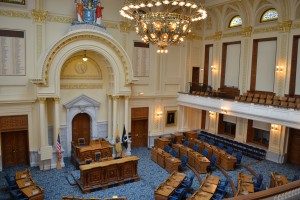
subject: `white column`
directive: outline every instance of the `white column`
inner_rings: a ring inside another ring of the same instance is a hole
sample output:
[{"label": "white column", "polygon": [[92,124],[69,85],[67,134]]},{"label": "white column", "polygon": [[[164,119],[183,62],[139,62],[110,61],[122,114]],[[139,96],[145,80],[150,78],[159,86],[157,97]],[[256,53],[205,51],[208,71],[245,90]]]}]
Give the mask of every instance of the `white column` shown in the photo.
[{"label": "white column", "polygon": [[128,115],[129,111],[129,96],[125,96],[125,104],[124,109],[125,107],[124,114],[124,122],[126,131],[126,135],[128,139],[128,126],[129,128],[128,124],[129,120],[128,121],[129,117]]},{"label": "white column", "polygon": [[56,147],[56,143],[58,135],[60,132],[60,118],[59,113],[60,99],[58,98],[54,98],[54,122],[53,139],[53,147]]},{"label": "white column", "polygon": [[118,115],[117,111],[118,107],[117,109],[118,102],[118,98],[120,97],[116,96],[113,96],[113,143],[114,143],[116,138],[117,122],[117,113]]},{"label": "white column", "polygon": [[109,94],[108,96],[108,141],[112,141],[113,130],[112,129],[112,111],[113,113],[112,108],[112,98]]},{"label": "white column", "polygon": [[40,147],[43,147],[48,145],[48,143],[47,132],[46,132],[48,128],[46,124],[46,118],[47,120],[46,113],[46,98],[38,98],[39,104],[39,124],[40,142]]},{"label": "white column", "polygon": [[128,115],[129,111],[129,96],[125,96],[125,104],[124,108],[125,108],[124,114],[125,112],[124,116],[125,114],[124,118],[124,122],[126,131],[127,141],[128,146],[126,151],[126,155],[131,155],[131,140],[129,139],[128,132],[128,126],[129,128],[128,124],[129,120],[128,121],[129,117]]}]

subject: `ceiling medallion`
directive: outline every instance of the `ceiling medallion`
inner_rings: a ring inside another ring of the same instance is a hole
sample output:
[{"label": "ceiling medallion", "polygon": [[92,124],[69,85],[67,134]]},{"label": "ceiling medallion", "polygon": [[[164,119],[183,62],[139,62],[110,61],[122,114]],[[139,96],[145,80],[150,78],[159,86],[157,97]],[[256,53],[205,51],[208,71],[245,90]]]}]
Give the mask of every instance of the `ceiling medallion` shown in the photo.
[{"label": "ceiling medallion", "polygon": [[207,17],[207,12],[199,1],[200,0],[125,0],[124,6],[122,8],[119,12],[124,17],[128,19],[136,22],[135,28],[137,33],[142,39],[146,43],[151,43],[155,44],[158,48],[157,53],[168,53],[167,47],[171,45],[175,45],[183,42],[186,37],[191,31],[191,23],[202,20]]}]

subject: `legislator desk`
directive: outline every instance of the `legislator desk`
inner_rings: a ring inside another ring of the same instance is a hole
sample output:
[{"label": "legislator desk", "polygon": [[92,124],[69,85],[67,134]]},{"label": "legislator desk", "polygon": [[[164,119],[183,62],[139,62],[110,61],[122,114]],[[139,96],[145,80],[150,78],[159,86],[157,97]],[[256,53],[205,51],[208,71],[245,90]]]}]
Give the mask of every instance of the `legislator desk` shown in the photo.
[{"label": "legislator desk", "polygon": [[186,139],[189,140],[193,138],[194,139],[196,139],[198,134],[197,135],[197,131],[187,131],[189,132],[185,132],[183,133]]},{"label": "legislator desk", "polygon": [[26,197],[30,200],[43,200],[44,198],[44,193],[43,189],[38,186],[34,185],[32,186],[31,186],[21,189],[21,191],[25,196]]},{"label": "legislator desk", "polygon": [[182,182],[184,179],[186,175],[184,173],[174,172],[166,179],[166,180],[157,187],[154,193],[155,199],[156,200],[168,200],[168,199],[179,186]]},{"label": "legislator desk", "polygon": [[210,161],[208,160],[209,159],[200,154],[197,154],[194,161],[194,168],[197,172],[201,174],[202,173],[207,173],[207,168],[210,164]]},{"label": "legislator desk", "polygon": [[277,187],[283,185],[290,183],[289,182],[286,176],[280,174],[275,172],[273,172],[271,173],[270,182],[270,188]]},{"label": "legislator desk", "polygon": [[158,148],[154,147],[151,149],[151,160],[155,162],[156,164],[157,162],[157,158]]},{"label": "legislator desk", "polygon": [[181,162],[178,158],[172,157],[169,157],[165,158],[165,169],[170,173],[175,172],[173,171],[178,171],[179,165],[180,167]]},{"label": "legislator desk", "polygon": [[200,186],[198,190],[189,197],[188,200],[207,200],[211,199],[215,192],[219,183],[220,178],[217,176],[208,175],[205,179]]},{"label": "legislator desk", "polygon": [[181,144],[184,138],[184,137],[183,133],[178,132],[171,135],[171,136],[173,143],[177,143]]},{"label": "legislator desk", "polygon": [[31,177],[30,172],[27,168],[26,170],[21,171],[17,171],[15,175],[15,179],[17,180],[21,179],[30,178]]},{"label": "legislator desk", "polygon": [[165,146],[169,145],[171,141],[170,138],[162,137],[154,139],[154,147],[162,149],[164,149]]},{"label": "legislator desk", "polygon": [[167,158],[171,158],[172,156],[172,155],[159,148],[157,148],[157,164],[161,166],[163,168],[167,167],[165,166],[165,162]]},{"label": "legislator desk", "polygon": [[248,175],[243,173],[239,173],[238,178],[238,188],[237,195],[246,195],[250,193],[254,193],[254,189],[253,178],[251,175]]},{"label": "legislator desk", "polygon": [[104,187],[129,181],[140,180],[137,171],[138,162],[139,158],[136,156],[128,156],[128,157],[100,162],[96,162],[89,164],[79,166],[80,172],[80,178],[77,182],[83,192],[89,192],[94,189],[99,189]]},{"label": "legislator desk", "polygon": [[19,189],[25,188],[30,186],[34,185],[34,183],[32,179],[30,178],[25,178],[17,180],[16,179],[16,183]]},{"label": "legislator desk", "polygon": [[77,167],[81,165],[86,164],[87,161],[92,162],[97,162],[107,160],[111,160],[112,158],[112,148],[113,148],[108,141],[104,140],[91,140],[90,144],[88,145],[82,146],[76,145],[73,141],[72,144],[72,153],[71,155],[73,164]]}]

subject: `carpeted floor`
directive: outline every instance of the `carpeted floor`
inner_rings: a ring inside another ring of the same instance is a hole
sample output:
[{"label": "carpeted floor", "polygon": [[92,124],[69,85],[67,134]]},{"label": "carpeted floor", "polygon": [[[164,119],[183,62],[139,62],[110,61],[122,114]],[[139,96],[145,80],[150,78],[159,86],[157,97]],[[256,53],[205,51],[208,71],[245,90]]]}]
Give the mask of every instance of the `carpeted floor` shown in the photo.
[{"label": "carpeted floor", "polygon": [[[133,149],[132,153],[140,158],[138,166],[138,172],[140,177],[140,181],[126,184],[119,186],[93,192],[87,194],[83,194],[77,185],[72,186],[69,180],[72,172],[74,173],[75,168],[69,161],[69,159],[65,159],[66,167],[61,170],[57,170],[55,169],[47,171],[40,171],[37,167],[31,168],[31,173],[37,184],[45,189],[45,200],[58,200],[62,198],[62,196],[66,196],[70,195],[80,197],[95,197],[100,198],[111,197],[115,195],[120,196],[126,196],[130,200],[154,200],[154,192],[155,188],[169,176],[169,173],[163,169],[157,164],[150,160],[150,151],[145,148],[139,148],[137,149]],[[300,167],[293,166],[288,164],[278,164],[268,161],[257,161],[247,157],[243,157],[242,163],[250,166],[258,173],[262,173],[264,177],[264,184],[268,187],[270,172],[275,171],[284,174],[290,179],[296,174],[300,175]],[[4,178],[4,173],[12,175],[17,171],[26,168],[23,166],[18,166],[20,167],[9,168],[0,173],[0,200],[6,200],[10,199],[6,189],[6,184]],[[237,170],[228,172],[229,176],[233,179],[236,185],[237,185],[236,181],[237,173],[241,171],[243,172],[250,173],[244,168],[238,168]],[[217,169],[213,174],[219,176],[224,180],[227,178]],[[196,189],[200,186],[197,179],[194,179],[193,188]],[[205,177],[205,173],[199,177],[202,179]],[[231,194],[231,189],[228,187],[227,191]],[[184,173],[193,173],[189,170]]]}]

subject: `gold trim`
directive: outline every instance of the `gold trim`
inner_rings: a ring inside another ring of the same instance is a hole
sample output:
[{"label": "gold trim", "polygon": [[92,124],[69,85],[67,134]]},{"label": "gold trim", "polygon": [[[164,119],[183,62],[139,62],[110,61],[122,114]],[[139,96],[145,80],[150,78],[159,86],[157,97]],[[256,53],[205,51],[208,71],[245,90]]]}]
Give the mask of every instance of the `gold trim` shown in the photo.
[{"label": "gold trim", "polygon": [[69,83],[65,84],[61,84],[60,88],[63,89],[102,89],[103,87],[103,85],[98,83]]},{"label": "gold trim", "polygon": [[121,32],[129,32],[134,30],[134,25],[132,23],[125,21],[121,21],[119,24],[119,28]]},{"label": "gold trim", "polygon": [[280,22],[278,26],[279,31],[286,32],[284,33],[289,33],[291,30],[292,25],[292,21],[291,20],[287,20],[287,21]]},{"label": "gold trim", "polygon": [[13,17],[24,18],[29,19],[31,18],[31,14],[28,12],[21,11],[7,10],[0,10],[0,16]]},{"label": "gold trim", "polygon": [[50,22],[66,23],[71,23],[76,19],[68,16],[66,16],[52,15],[48,15],[47,19],[46,20]]},{"label": "gold trim", "polygon": [[251,37],[252,35],[253,27],[251,26],[247,26],[249,27],[244,27],[241,32],[241,35],[244,37]]},{"label": "gold trim", "polygon": [[190,40],[203,40],[203,37],[199,35],[194,33],[190,33],[189,35],[188,33],[187,39]]},{"label": "gold trim", "polygon": [[222,36],[222,38],[231,37],[241,36],[241,31],[236,32],[224,33]]},{"label": "gold trim", "polygon": [[254,34],[261,33],[270,32],[274,32],[278,31],[278,26],[271,26],[273,27],[268,27],[258,28],[254,29],[254,33],[253,31]]},{"label": "gold trim", "polygon": [[48,11],[40,10],[33,9],[31,13],[34,21],[38,23],[44,23],[47,17],[48,13]]}]

